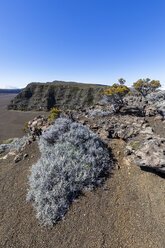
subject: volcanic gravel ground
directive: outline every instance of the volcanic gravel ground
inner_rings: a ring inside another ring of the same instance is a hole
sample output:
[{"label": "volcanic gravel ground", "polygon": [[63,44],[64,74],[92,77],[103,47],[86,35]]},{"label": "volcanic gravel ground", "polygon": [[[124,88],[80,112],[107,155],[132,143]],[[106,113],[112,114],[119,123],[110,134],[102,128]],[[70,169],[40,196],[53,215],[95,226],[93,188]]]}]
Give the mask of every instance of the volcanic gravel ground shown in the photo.
[{"label": "volcanic gravel ground", "polygon": [[25,122],[26,122],[41,114],[45,114],[45,112],[32,112],[28,111],[24,112],[25,111],[17,111],[7,110],[7,106],[10,102],[16,95],[14,94],[4,94],[0,93],[0,141],[11,138],[18,137],[22,137],[24,134],[22,130],[21,130],[24,126]]},{"label": "volcanic gravel ground", "polygon": [[24,152],[28,154],[27,158],[15,164],[12,157],[6,160],[0,160],[0,247],[7,248],[11,247],[16,248],[55,248],[53,247],[62,248],[106,248],[148,248],[165,247],[165,237],[164,233],[165,227],[165,179],[155,174],[143,171],[138,167],[133,164],[130,164],[124,156],[124,149],[125,143],[119,140],[114,140],[110,145],[116,157],[117,161],[115,168],[105,183],[106,189],[99,188],[94,191],[84,191],[82,195],[72,205],[70,209],[67,213],[64,221],[61,221],[53,227],[41,227],[35,216],[35,211],[31,202],[26,203],[27,181],[27,176],[29,173],[29,169],[33,163],[35,163],[40,156],[36,142],[32,143]]}]

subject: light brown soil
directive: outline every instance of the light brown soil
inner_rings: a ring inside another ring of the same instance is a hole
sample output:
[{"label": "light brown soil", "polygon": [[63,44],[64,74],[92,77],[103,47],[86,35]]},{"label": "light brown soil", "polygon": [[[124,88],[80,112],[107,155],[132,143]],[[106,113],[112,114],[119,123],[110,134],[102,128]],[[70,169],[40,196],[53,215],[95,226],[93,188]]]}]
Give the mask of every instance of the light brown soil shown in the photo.
[{"label": "light brown soil", "polygon": [[65,221],[61,221],[55,227],[41,227],[35,216],[35,211],[31,203],[26,203],[27,177],[31,166],[40,156],[36,143],[31,144],[24,152],[29,154],[27,159],[16,164],[13,163],[12,159],[4,160],[0,160],[0,247],[7,248],[11,247],[16,248],[86,248],[148,248],[165,247],[165,237],[164,233],[165,225],[165,179],[152,173],[143,171],[134,165],[129,163],[124,156],[124,150],[125,142],[118,140],[114,140],[110,145],[118,160],[118,164],[105,184],[107,188],[106,190],[100,188],[94,191],[87,191],[74,202],[66,215]]},{"label": "light brown soil", "polygon": [[24,135],[22,130],[21,130],[24,126],[25,122],[26,122],[41,114],[45,114],[45,112],[32,112],[26,111],[28,112],[18,111],[11,111],[7,110],[7,106],[11,100],[12,99],[17,95],[13,94],[4,94],[0,93],[0,141],[3,140],[16,137],[21,137]]}]

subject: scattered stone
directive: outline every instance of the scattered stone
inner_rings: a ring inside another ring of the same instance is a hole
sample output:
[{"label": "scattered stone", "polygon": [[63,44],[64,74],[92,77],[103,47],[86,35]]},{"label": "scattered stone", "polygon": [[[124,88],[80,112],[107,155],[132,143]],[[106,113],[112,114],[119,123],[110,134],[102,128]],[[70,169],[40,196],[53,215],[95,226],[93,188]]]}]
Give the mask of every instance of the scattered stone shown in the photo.
[{"label": "scattered stone", "polygon": [[133,116],[122,116],[120,117],[116,117],[112,119],[110,119],[111,122],[108,128],[109,134],[109,138],[114,138],[118,139],[119,138],[124,140],[128,140],[127,139],[138,135],[141,130],[142,125],[144,122],[144,118],[140,118],[140,116],[138,121],[135,120]]},{"label": "scattered stone", "polygon": [[14,161],[16,163],[17,163],[22,160],[23,156],[22,152],[21,154],[20,152],[19,154],[15,156]]},{"label": "scattered stone", "polygon": [[4,160],[6,160],[8,158],[8,154],[7,154],[1,158]]},{"label": "scattered stone", "polygon": [[146,127],[145,129],[141,130],[141,132],[139,133],[144,134],[153,134],[153,129],[150,127]]},{"label": "scattered stone", "polygon": [[148,116],[154,116],[158,114],[158,110],[156,106],[153,104],[151,105],[147,105],[145,109],[145,115]]},{"label": "scattered stone", "polygon": [[163,116],[159,115],[158,114],[155,118],[155,120],[159,120],[162,121],[163,120]]},{"label": "scattered stone", "polygon": [[32,120],[28,122],[28,126],[27,127],[26,132],[32,136],[32,140],[35,141],[37,136],[38,138],[42,133],[42,132],[46,130],[50,124],[48,118],[47,118],[43,116],[39,115],[40,116],[36,117]]},{"label": "scattered stone", "polygon": [[132,151],[128,149],[127,151],[126,149],[125,155],[128,156],[132,154]]},{"label": "scattered stone", "polygon": [[8,156],[15,156],[17,154],[13,151],[10,151],[8,154]]},{"label": "scattered stone", "polygon": [[24,161],[28,156],[28,154],[24,154],[23,157]]},{"label": "scattered stone", "polygon": [[4,160],[8,158],[10,156],[15,156],[17,154],[15,152],[11,151],[12,152],[8,152],[4,157],[3,155],[0,159],[4,159]]}]

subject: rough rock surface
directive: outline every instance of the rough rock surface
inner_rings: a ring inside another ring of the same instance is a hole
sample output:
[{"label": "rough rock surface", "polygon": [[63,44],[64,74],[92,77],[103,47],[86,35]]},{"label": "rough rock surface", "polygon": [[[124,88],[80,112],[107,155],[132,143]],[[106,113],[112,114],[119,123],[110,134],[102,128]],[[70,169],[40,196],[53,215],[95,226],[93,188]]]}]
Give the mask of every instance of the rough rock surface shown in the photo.
[{"label": "rough rock surface", "polygon": [[42,132],[46,130],[49,126],[50,124],[48,118],[38,115],[40,116],[35,117],[33,120],[29,121],[25,131],[31,136],[34,138],[32,139],[34,139],[42,134]]},{"label": "rough rock surface", "polygon": [[157,107],[159,112],[164,116],[165,116],[165,90],[163,91],[155,92],[148,95],[147,98],[150,104],[154,104]]},{"label": "rough rock surface", "polygon": [[[133,106],[134,111],[130,115],[130,105],[132,102],[127,101],[130,103],[122,109],[120,113],[116,114],[112,113],[105,115],[110,108],[101,104],[98,104],[94,107],[88,109],[76,111],[65,112],[65,115],[72,116],[72,118],[86,125],[97,134],[101,136],[104,140],[104,141],[108,142],[112,139],[121,139],[127,142],[128,146],[127,147],[126,154],[132,156],[136,162],[136,164],[142,167],[152,168],[153,169],[160,172],[165,173],[165,150],[163,138],[160,137],[155,130],[159,127],[162,136],[165,132],[163,118],[155,104],[146,104],[144,109],[145,117],[139,116],[138,112],[139,106]],[[132,142],[132,146],[136,148],[138,147],[137,151],[128,145]],[[94,111],[100,115],[90,115]],[[148,121],[153,117],[152,121]],[[153,125],[156,123],[156,126]]]},{"label": "rough rock surface", "polygon": [[165,139],[158,136],[152,136],[154,135],[146,137],[143,139],[138,140],[140,141],[130,141],[128,146],[127,147],[127,153],[128,155],[132,155],[135,161],[136,165],[140,166],[141,167],[151,168],[155,170],[160,172],[165,173]]},{"label": "rough rock surface", "polygon": [[[105,115],[108,111],[107,110],[105,111],[101,110],[102,106],[100,105],[96,108],[98,113],[99,110],[99,115],[94,116],[91,116],[91,109],[87,109],[83,111],[72,111],[72,118],[88,126],[90,129],[95,130],[96,133],[99,134],[104,132],[107,133],[107,137],[108,139],[113,138],[126,140],[131,137],[138,135],[140,132],[145,131],[148,126],[147,122],[144,117],[138,117],[135,115],[129,115],[128,113],[124,114],[119,114],[109,113]],[[65,116],[71,116],[70,112],[65,112]]]},{"label": "rough rock surface", "polygon": [[145,108],[145,115],[148,116],[154,116],[158,114],[158,108],[153,104],[149,104],[151,105],[147,105]]}]

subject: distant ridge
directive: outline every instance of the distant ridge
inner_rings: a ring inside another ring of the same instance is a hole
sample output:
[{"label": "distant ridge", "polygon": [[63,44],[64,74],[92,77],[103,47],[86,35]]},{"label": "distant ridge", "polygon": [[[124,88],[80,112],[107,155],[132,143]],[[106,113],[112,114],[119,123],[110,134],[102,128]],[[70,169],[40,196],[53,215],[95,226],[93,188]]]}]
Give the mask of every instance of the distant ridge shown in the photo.
[{"label": "distant ridge", "polygon": [[14,94],[17,94],[21,92],[23,90],[21,89],[0,89],[0,93]]},{"label": "distant ridge", "polygon": [[86,107],[94,104],[98,102],[101,98],[101,92],[107,87],[106,85],[92,84],[88,84],[72,82],[56,81],[51,82],[43,83],[36,82],[28,84],[11,102],[8,106],[8,109],[19,110],[37,110],[47,111],[54,107],[72,109],[82,107]]}]

